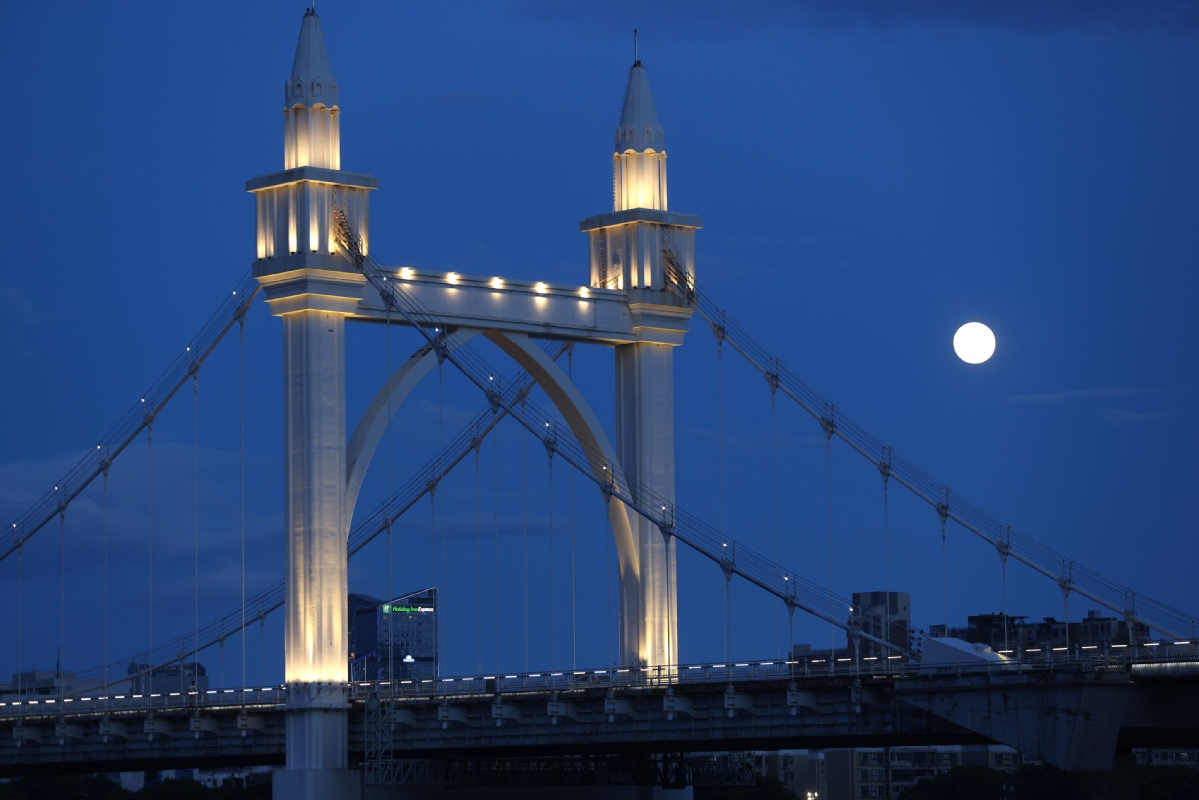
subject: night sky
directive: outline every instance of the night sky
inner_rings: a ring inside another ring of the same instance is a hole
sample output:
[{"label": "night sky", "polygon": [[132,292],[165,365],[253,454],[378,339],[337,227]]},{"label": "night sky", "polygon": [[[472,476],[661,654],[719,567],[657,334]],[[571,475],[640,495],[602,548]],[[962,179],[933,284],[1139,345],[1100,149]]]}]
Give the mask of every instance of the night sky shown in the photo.
[{"label": "night sky", "polygon": [[[318,4],[342,104],[342,167],[380,178],[372,200],[372,252],[387,264],[565,283],[587,282],[587,249],[577,221],[611,209],[611,149],[636,29],[668,146],[671,209],[705,218],[697,239],[698,282],[762,343],[859,423],[962,496],[1080,563],[1177,608],[1199,614],[1194,486],[1199,482],[1199,378],[1195,305],[1199,297],[1199,14],[1185,2],[739,2],[547,2]],[[254,211],[244,180],[282,168],[282,96],[304,8],[301,2],[5,4],[0,70],[7,78],[0,230],[6,243],[0,295],[0,521],[17,517],[103,435],[198,330],[254,259]],[[610,661],[606,531],[598,491],[574,478],[577,657],[572,652],[569,493],[566,464],[554,462],[552,559],[545,449],[527,439],[522,496],[521,434],[509,424],[481,451],[478,517],[473,455],[442,489],[432,526],[427,499],[399,522],[394,543],[394,593],[443,585],[449,675],[496,666],[494,531],[499,530],[500,667],[524,667],[523,538],[528,528],[530,667],[550,664],[549,607],[555,607],[554,665],[600,666]],[[155,640],[184,633],[195,623],[193,458],[200,464],[200,620],[237,606],[240,589],[238,346],[233,336],[200,372],[196,456],[190,387],[156,422],[153,452]],[[771,556],[776,549],[769,390],[764,380],[726,349],[722,469],[716,340],[698,317],[676,359],[678,504],[720,526],[722,486],[728,535]],[[57,521],[27,544],[19,597],[15,556],[0,563],[0,676],[17,669],[17,602],[22,603],[23,667],[53,668],[64,615],[67,669],[91,667],[103,659],[103,491],[97,483],[68,509],[63,563]],[[259,301],[246,324],[248,590],[252,594],[282,576],[281,326]],[[829,573],[826,448],[817,422],[778,399],[778,557],[787,568],[825,585]],[[109,495],[110,649],[114,663],[148,643],[147,449],[144,436],[114,465]],[[875,468],[834,440],[831,467],[834,589],[840,594],[884,588],[883,487]],[[376,455],[358,509],[367,512],[409,477],[486,402],[448,370],[443,390],[431,379],[397,416],[390,453]],[[890,496],[889,587],[912,592],[914,625],[941,623],[940,525],[935,511],[893,484]],[[680,555],[680,650],[687,663],[722,658],[723,579],[717,565],[688,552]],[[950,523],[950,624],[1002,608],[999,559],[992,547]],[[741,658],[773,658],[789,636],[778,602],[735,578],[733,652]],[[351,326],[348,341],[350,428],[388,372],[387,338],[380,326]],[[1064,614],[1059,587],[1013,562],[1008,569],[1008,612],[1037,618]],[[572,367],[602,421],[613,420],[611,352],[581,348]],[[995,358],[977,367],[959,362],[950,346],[955,328],[971,319],[989,324],[999,340]],[[250,681],[282,679],[278,618],[249,638]],[[385,597],[387,549],[381,538],[351,563],[351,590]],[[240,643],[201,655],[215,681],[238,682]],[[828,644],[828,626],[797,614],[794,640]],[[410,329],[391,333],[391,368],[420,344]],[[1071,596],[1071,620],[1096,604]]]}]

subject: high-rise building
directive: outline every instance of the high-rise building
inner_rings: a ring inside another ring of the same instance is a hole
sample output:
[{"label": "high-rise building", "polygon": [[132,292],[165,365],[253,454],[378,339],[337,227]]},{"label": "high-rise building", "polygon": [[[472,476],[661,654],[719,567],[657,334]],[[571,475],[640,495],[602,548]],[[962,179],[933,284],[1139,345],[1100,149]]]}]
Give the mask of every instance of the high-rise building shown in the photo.
[{"label": "high-rise building", "polygon": [[434,587],[404,595],[382,602],[365,595],[350,595],[349,602],[351,626],[350,637],[351,649],[350,680],[416,680],[438,677],[437,591]]}]

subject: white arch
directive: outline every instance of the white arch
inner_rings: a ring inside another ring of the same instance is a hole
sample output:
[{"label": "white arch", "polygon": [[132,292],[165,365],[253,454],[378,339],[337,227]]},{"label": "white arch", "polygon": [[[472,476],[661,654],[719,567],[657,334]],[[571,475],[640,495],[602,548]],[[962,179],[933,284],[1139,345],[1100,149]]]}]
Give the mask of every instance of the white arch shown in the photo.
[{"label": "white arch", "polygon": [[[346,463],[347,527],[351,520],[363,479],[375,451],[386,431],[391,417],[397,412],[409,395],[437,364],[437,355],[431,343],[426,343],[392,374],[363,414],[347,444]],[[455,346],[464,345],[479,334],[479,330],[462,330],[446,342]]]},{"label": "white arch", "polygon": [[[616,453],[590,406],[571,380],[551,358],[525,334],[495,330],[459,329],[452,342],[459,347],[482,333],[528,372],[547,394],[588,454],[593,475],[602,483],[609,480],[608,468],[618,465]],[[424,344],[389,379],[365,411],[347,445],[346,523],[348,527],[369,462],[385,433],[391,416],[396,414],[412,391],[437,363],[437,355],[431,344]],[[641,628],[644,614],[640,574],[640,562],[627,507],[613,496],[607,503],[607,510],[615,541],[620,575],[621,663],[645,663],[646,656]]]}]

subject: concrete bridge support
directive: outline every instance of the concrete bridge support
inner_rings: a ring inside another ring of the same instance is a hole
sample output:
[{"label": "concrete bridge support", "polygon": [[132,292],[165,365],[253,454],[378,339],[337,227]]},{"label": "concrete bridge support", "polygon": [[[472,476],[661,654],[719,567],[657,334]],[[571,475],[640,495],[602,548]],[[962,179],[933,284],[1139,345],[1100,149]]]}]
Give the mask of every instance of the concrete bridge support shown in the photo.
[{"label": "concrete bridge support", "polygon": [[1151,742],[1148,731],[1165,742],[1199,741],[1199,687],[1194,680],[1199,671],[1194,665],[1139,664],[1132,667],[1086,668],[1077,665],[1057,671],[990,673],[923,677],[895,681],[896,700],[1062,769],[1104,772],[1112,770],[1119,752]]}]

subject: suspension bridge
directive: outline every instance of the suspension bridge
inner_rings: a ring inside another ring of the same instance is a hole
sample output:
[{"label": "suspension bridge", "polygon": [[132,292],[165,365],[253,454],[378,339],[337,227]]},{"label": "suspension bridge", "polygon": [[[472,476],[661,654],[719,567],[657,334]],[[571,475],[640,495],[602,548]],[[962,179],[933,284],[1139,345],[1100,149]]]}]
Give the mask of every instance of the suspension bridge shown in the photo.
[{"label": "suspension bridge", "polygon": [[[1093,570],[972,503],[867,430],[802,378],[778,343],[762,342],[699,279],[698,217],[668,209],[665,140],[641,61],[630,68],[613,153],[613,209],[579,224],[588,239],[589,274],[571,283],[391,266],[374,251],[369,202],[377,180],[341,169],[340,104],[319,19],[307,12],[285,93],[285,168],[246,183],[256,202],[257,258],[156,380],[94,445],[0,533],[16,669],[0,707],[0,772],[103,771],[172,765],[277,764],[276,797],[356,796],[391,785],[508,782],[648,781],[673,791],[720,769],[684,754],[758,747],[828,747],[913,742],[1002,742],[1066,768],[1108,769],[1117,750],[1149,743],[1193,741],[1199,698],[1196,616]],[[852,566],[835,563],[834,447],[860,458],[881,496],[879,551],[887,596],[912,579],[891,572],[891,503],[915,502],[932,513],[943,635],[951,630],[950,541],[994,551],[1005,626],[1008,565],[1020,565],[1060,589],[1066,622],[1081,601],[1122,622],[1126,637],[1050,649],[1012,643],[997,655],[929,659],[930,635],[897,611],[847,597]],[[247,460],[246,382],[267,365],[246,365],[247,320],[264,305],[283,327],[283,444],[282,576],[267,582],[247,556],[246,503],[255,465]],[[389,602],[407,588],[436,587],[438,674],[416,678],[389,664],[364,680],[350,680],[349,598],[358,576]],[[717,498],[696,510],[677,498],[674,352],[707,330],[715,342]],[[779,425],[787,410],[821,437],[825,502],[823,562],[785,563],[780,551]],[[759,380],[769,408],[770,456],[754,480],[770,487],[766,525],[744,523],[743,497],[726,488],[725,361]],[[221,497],[223,535],[212,537],[201,471],[204,399],[224,391],[226,418],[236,420],[238,458],[219,469],[237,476],[238,502]],[[721,657],[690,661],[679,586],[704,571],[706,600],[720,620],[692,626]],[[601,370],[611,351],[616,365],[611,425],[580,369]],[[133,590],[146,607],[145,634],[109,613],[110,596]],[[354,367],[378,376],[372,398],[347,400],[346,375]],[[190,586],[155,579],[154,565],[191,557]],[[109,520],[111,495],[136,491],[145,514]],[[39,609],[57,609],[54,670],[33,666],[51,636]],[[76,552],[89,554],[92,597],[67,577]],[[145,579],[131,586],[122,562],[134,547],[145,554]],[[627,759],[657,753],[648,780]],[[374,343],[358,362],[350,329]],[[282,679],[265,668],[267,651],[283,663]],[[754,653],[741,652],[742,631],[755,631]],[[741,604],[743,586],[767,606]],[[210,537],[237,551],[213,553]],[[214,371],[226,386],[208,389]]]}]

